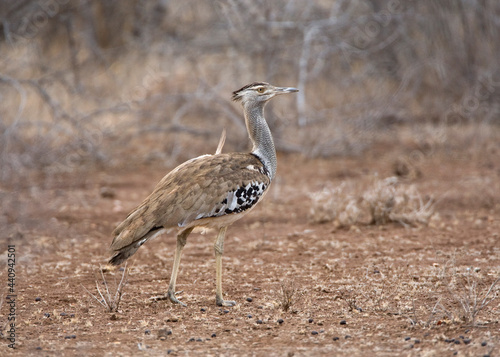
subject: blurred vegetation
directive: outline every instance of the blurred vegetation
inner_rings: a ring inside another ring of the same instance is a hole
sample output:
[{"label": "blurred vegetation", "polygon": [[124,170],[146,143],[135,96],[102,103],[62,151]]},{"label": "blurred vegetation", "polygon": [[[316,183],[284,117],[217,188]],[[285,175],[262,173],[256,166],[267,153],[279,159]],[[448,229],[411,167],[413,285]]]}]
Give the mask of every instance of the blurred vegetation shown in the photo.
[{"label": "blurred vegetation", "polygon": [[[298,87],[301,91],[294,97],[275,101],[268,107],[267,116],[276,138],[278,150],[313,156],[354,155],[362,153],[377,143],[389,140],[407,140],[398,127],[410,128],[410,141],[422,145],[468,145],[485,142],[498,130],[500,106],[500,40],[500,3],[494,0],[446,0],[442,1],[380,0],[322,0],[308,1],[286,0],[223,0],[206,2],[191,0],[79,0],[21,0],[0,3],[0,181],[15,182],[19,174],[37,172],[49,175],[98,165],[117,166],[148,162],[170,166],[195,155],[214,151],[223,126],[229,131],[225,151],[246,149],[246,134],[240,108],[229,101],[231,91],[253,81],[266,81],[277,85]],[[457,127],[471,130],[456,136]],[[441,129],[454,127],[452,133]]]}]

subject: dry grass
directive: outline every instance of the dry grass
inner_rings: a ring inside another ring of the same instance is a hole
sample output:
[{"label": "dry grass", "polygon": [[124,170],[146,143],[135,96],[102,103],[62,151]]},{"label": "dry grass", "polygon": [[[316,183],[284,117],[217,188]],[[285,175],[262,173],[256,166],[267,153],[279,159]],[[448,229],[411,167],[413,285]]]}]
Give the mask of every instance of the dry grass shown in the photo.
[{"label": "dry grass", "polygon": [[[109,312],[118,312],[121,300],[124,294],[124,289],[127,283],[128,272],[126,264],[123,269],[120,281],[117,283],[115,282],[116,287],[114,293],[110,292],[110,289],[107,281],[104,275],[104,269],[100,267],[99,271],[103,282],[96,281],[96,288],[98,296],[92,293],[86,288],[82,286],[87,293],[92,297]],[[103,292],[99,286],[100,284],[105,286]]]},{"label": "dry grass", "polygon": [[334,188],[326,188],[319,192],[311,194],[311,206],[310,217],[312,221],[317,223],[334,222],[336,226],[343,227],[359,224],[370,224],[381,225],[393,222],[399,223],[405,226],[427,224],[434,213],[433,198],[424,199],[415,186],[400,183],[397,177],[390,177],[382,180],[374,177],[368,187],[363,189],[360,185],[344,182]]},{"label": "dry grass", "polygon": [[453,267],[446,269],[439,273],[442,286],[441,290],[438,294],[438,299],[432,313],[442,317],[449,321],[466,324],[474,327],[483,324],[477,320],[481,314],[486,317],[489,315],[486,312],[488,306],[494,302],[500,295],[500,274],[490,283],[491,277],[482,273],[480,268],[468,267],[462,270]]},{"label": "dry grass", "polygon": [[284,312],[288,312],[302,297],[302,293],[297,287],[293,281],[283,281],[280,286],[280,293],[278,297],[278,302],[280,307]]}]

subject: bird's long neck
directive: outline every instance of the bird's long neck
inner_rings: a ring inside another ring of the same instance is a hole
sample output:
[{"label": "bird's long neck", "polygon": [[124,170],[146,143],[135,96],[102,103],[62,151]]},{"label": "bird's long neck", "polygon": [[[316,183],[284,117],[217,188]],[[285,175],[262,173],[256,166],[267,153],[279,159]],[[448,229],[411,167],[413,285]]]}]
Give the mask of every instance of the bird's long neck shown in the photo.
[{"label": "bird's long neck", "polygon": [[275,147],[271,132],[267,123],[264,117],[264,107],[267,102],[248,102],[243,103],[245,120],[250,139],[253,145],[252,152],[255,155],[261,160],[268,171],[271,179],[273,179],[276,173],[277,167],[277,160]]}]

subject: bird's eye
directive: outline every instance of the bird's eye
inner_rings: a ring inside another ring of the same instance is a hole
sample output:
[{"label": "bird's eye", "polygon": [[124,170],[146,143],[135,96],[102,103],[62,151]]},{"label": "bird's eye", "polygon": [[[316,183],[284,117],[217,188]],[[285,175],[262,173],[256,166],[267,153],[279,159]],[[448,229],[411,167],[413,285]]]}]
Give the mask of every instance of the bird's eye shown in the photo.
[{"label": "bird's eye", "polygon": [[256,89],[258,93],[264,93],[265,89],[263,87],[259,87]]}]

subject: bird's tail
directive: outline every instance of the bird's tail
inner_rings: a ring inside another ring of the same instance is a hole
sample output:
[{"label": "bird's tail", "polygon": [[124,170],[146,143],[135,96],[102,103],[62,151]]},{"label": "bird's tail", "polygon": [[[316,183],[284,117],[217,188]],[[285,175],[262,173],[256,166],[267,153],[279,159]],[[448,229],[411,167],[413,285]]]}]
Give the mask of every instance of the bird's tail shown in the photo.
[{"label": "bird's tail", "polygon": [[[113,242],[111,248],[114,252],[114,255],[110,258],[109,263],[112,265],[118,265],[122,263],[135,253],[144,243],[150,239],[152,239],[166,230],[162,227],[155,227],[150,230],[147,234],[140,239],[126,246],[117,249],[113,249],[113,244],[115,240]],[[115,239],[120,237],[118,235]]]},{"label": "bird's tail", "polygon": [[146,241],[153,238],[164,231],[165,231],[164,227],[159,226],[155,226],[144,219],[144,214],[147,209],[145,206],[140,206],[127,217],[113,232],[114,237],[110,248],[113,253],[113,255],[108,262],[112,265],[118,265],[122,263],[135,253]]}]

